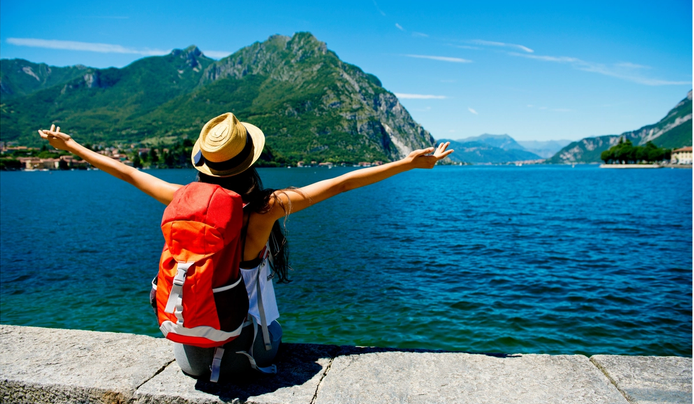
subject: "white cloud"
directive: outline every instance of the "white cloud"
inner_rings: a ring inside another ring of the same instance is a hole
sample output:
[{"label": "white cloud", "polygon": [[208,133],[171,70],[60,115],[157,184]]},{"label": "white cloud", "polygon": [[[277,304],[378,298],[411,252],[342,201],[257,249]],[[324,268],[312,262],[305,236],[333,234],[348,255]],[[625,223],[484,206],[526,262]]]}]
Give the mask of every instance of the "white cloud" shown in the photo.
[{"label": "white cloud", "polygon": [[586,61],[572,57],[563,57],[547,56],[531,55],[513,52],[509,52],[510,55],[522,57],[537,60],[559,63],[566,63],[579,70],[596,73],[650,86],[669,85],[691,85],[691,81],[675,81],[655,79],[642,76],[640,71],[650,69],[650,67],[627,62],[623,62],[611,65],[607,65],[600,63]]},{"label": "white cloud", "polygon": [[137,49],[124,47],[120,45],[71,41],[50,40],[31,38],[8,38],[7,43],[19,46],[36,47],[40,48],[95,52],[106,53],[138,54],[147,56],[160,55],[170,54],[170,50],[147,49]]},{"label": "white cloud", "polygon": [[576,58],[570,57],[564,57],[544,56],[534,55],[522,54],[513,52],[509,52],[510,55],[517,56],[537,60],[554,62],[563,63],[577,63],[582,62],[581,60]]},{"label": "white cloud", "polygon": [[471,40],[466,42],[478,45],[486,46],[507,47],[516,48],[528,53],[533,53],[533,50],[523,45],[507,43],[491,41],[481,40]]},{"label": "white cloud", "polygon": [[651,69],[651,67],[649,66],[642,65],[636,64],[629,62],[624,62],[616,64],[616,66],[624,68],[639,69]]},{"label": "white cloud", "polygon": [[395,23],[395,25],[399,30],[404,31],[406,30],[402,27],[402,26],[397,23]]},{"label": "white cloud", "polygon": [[430,36],[424,33],[417,32],[413,32],[412,35],[416,37],[428,37]]},{"label": "white cloud", "polygon": [[478,115],[478,112],[472,108],[468,108],[469,112],[470,112],[475,115]]},{"label": "white cloud", "polygon": [[463,45],[451,45],[458,48],[465,49],[476,50],[480,50],[481,48],[473,46]]},{"label": "white cloud", "polygon": [[386,15],[379,7],[375,0],[373,1],[374,5],[379,13],[383,16],[387,16]]},{"label": "white cloud", "polygon": [[232,54],[232,52],[224,51],[203,51],[203,53],[207,56],[212,58],[216,58],[220,59],[228,56]]},{"label": "white cloud", "polygon": [[418,58],[449,62],[460,63],[470,63],[473,61],[469,60],[460,58],[451,57],[437,56],[421,55],[405,54],[407,55],[402,55],[404,56],[414,58]]},{"label": "white cloud", "polygon": [[445,96],[435,95],[412,94],[398,93],[394,93],[398,98],[403,99],[444,99],[449,98]]}]

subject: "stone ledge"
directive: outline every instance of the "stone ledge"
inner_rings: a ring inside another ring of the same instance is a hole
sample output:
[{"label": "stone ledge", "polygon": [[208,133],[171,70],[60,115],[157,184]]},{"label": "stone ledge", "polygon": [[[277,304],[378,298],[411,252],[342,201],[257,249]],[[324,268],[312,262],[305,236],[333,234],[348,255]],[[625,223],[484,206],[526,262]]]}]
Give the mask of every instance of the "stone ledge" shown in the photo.
[{"label": "stone ledge", "polygon": [[0,325],[0,403],[215,403],[226,402],[319,404],[330,403],[598,403],[692,403],[692,359],[675,357],[637,357],[597,355],[589,359],[580,355],[508,355],[350,347],[303,344],[284,344],[277,357],[278,375],[217,384],[196,380],[184,375],[174,361],[170,344],[167,340],[140,335]]}]

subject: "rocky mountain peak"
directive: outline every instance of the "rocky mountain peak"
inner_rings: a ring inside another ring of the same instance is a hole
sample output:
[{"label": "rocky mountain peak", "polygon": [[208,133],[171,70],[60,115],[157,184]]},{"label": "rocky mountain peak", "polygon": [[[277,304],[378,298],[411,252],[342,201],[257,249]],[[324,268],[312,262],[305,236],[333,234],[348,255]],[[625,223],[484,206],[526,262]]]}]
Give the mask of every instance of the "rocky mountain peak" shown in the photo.
[{"label": "rocky mountain peak", "polygon": [[309,32],[300,32],[295,34],[287,44],[291,52],[296,55],[299,60],[302,60],[308,57],[319,55],[325,55],[327,52],[327,44],[319,40]]},{"label": "rocky mountain peak", "polygon": [[206,58],[202,51],[195,45],[191,45],[182,50],[180,49],[174,49],[170,54],[172,57],[181,59],[186,66],[196,71],[196,72],[202,70],[202,65],[199,60],[201,58]]}]

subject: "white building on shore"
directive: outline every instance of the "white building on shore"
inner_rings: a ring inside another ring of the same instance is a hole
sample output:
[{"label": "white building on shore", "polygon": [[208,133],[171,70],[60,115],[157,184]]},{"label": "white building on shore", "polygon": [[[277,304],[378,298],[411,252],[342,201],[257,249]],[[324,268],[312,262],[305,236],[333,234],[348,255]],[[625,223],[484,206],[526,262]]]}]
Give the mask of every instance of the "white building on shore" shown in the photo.
[{"label": "white building on shore", "polygon": [[671,160],[671,164],[683,164],[692,165],[692,146],[689,147],[680,148],[672,151]]}]

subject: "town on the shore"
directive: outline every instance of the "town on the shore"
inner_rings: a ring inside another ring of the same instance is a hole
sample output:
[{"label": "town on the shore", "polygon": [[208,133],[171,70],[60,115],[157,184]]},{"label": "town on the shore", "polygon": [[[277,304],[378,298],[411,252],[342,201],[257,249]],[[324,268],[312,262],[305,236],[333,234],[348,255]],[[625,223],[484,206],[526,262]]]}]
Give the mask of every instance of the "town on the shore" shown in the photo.
[{"label": "town on the shore", "polygon": [[[91,169],[91,165],[77,156],[45,146],[38,148],[15,145],[11,143],[0,142],[0,170],[11,171],[37,171],[60,170]],[[129,166],[141,169],[160,168],[190,168],[188,147],[162,148],[143,148],[133,144],[126,149],[122,148],[98,146],[90,147],[98,153],[111,158]],[[331,168],[335,166],[364,167],[382,165],[382,161],[351,163],[320,162],[313,160],[311,161],[299,161],[294,164],[266,164],[265,166],[324,167]],[[692,166],[692,146],[672,150],[669,157],[655,164],[662,166]],[[513,165],[517,166],[543,164],[545,159],[508,162],[494,165]],[[614,164],[645,164],[650,162],[635,157],[626,161],[615,161]],[[466,163],[450,163],[458,166]]]}]

